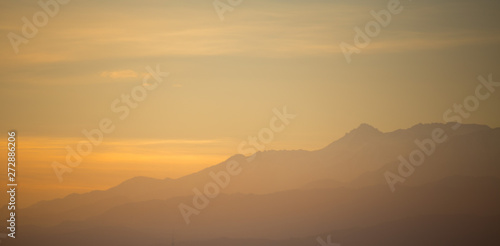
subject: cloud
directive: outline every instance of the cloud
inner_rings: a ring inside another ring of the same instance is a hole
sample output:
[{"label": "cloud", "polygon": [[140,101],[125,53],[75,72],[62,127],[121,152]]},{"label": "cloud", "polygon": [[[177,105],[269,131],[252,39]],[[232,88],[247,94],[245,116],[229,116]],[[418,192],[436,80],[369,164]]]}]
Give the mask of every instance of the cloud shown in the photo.
[{"label": "cloud", "polygon": [[119,79],[134,78],[138,77],[138,73],[132,70],[120,70],[118,71],[105,71],[101,73],[101,77],[103,77],[115,79]]}]

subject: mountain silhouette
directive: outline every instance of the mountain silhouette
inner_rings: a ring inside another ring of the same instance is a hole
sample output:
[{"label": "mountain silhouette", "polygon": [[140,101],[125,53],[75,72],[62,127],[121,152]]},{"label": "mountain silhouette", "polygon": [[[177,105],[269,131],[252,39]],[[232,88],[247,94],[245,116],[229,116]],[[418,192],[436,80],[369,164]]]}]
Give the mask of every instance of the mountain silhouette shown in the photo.
[{"label": "mountain silhouette", "polygon": [[[452,127],[456,123],[440,124],[417,124],[410,128],[384,133],[369,125],[363,124],[325,147],[315,151],[296,150],[259,152],[252,156],[234,155],[223,162],[200,171],[177,179],[156,179],[145,177],[135,177],[107,190],[70,195],[64,198],[40,202],[19,212],[19,224],[31,238],[26,243],[39,241],[58,236],[72,240],[80,237],[83,232],[93,234],[81,243],[97,242],[100,236],[105,241],[121,235],[130,240],[122,245],[137,241],[127,233],[132,230],[142,237],[148,237],[147,243],[162,245],[166,231],[175,229],[179,234],[178,238],[184,242],[200,240],[206,243],[226,242],[220,238],[232,238],[244,245],[288,242],[290,246],[320,232],[346,232],[339,238],[356,245],[360,244],[347,238],[367,230],[374,232],[385,230],[384,223],[415,223],[420,220],[432,221],[429,216],[436,215],[464,221],[470,220],[497,223],[500,210],[498,195],[500,191],[500,128],[493,129],[483,125],[463,125],[455,131]],[[227,163],[237,163],[242,171],[236,175],[231,176],[227,186],[220,189],[222,193],[210,201],[210,205],[198,215],[194,216],[190,225],[186,225],[179,211],[179,203],[191,204],[194,195],[193,189],[202,190],[210,182],[215,183],[212,175],[227,170]],[[434,152],[406,178],[404,183],[398,184],[395,192],[391,192],[384,174],[389,171],[398,174],[399,156],[406,158],[418,147],[414,141],[432,138],[434,129],[441,129],[446,135],[446,141],[436,144]],[[108,230],[109,234],[103,235],[95,230]]]}]

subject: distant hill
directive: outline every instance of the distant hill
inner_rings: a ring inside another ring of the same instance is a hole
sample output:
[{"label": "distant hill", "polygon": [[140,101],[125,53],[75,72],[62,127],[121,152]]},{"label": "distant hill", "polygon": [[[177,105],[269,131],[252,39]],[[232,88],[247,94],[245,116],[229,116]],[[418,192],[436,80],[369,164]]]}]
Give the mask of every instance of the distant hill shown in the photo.
[{"label": "distant hill", "polygon": [[[453,228],[458,228],[460,232],[471,234],[476,239],[478,235],[499,236],[491,231],[470,231],[472,225],[480,224],[481,228],[486,227],[482,222],[500,224],[500,178],[451,177],[440,181],[416,187],[401,186],[401,192],[392,193],[383,186],[377,186],[361,188],[345,188],[302,190],[294,190],[262,195],[239,194],[221,195],[188,226],[184,222],[177,207],[180,202],[187,202],[192,197],[182,197],[165,200],[154,200],[125,204],[109,210],[97,216],[78,222],[66,222],[49,228],[21,227],[19,230],[29,234],[16,241],[25,245],[41,241],[53,242],[51,238],[65,239],[67,243],[74,241],[81,243],[72,245],[107,245],[99,243],[100,239],[108,242],[121,235],[125,238],[130,237],[129,233],[143,237],[144,242],[169,241],[171,232],[175,231],[177,240],[206,242],[221,238],[270,240],[275,242],[305,238],[318,234],[326,235],[331,233],[338,242],[354,243],[351,245],[369,245],[366,237],[379,240],[378,246],[389,239],[383,237],[377,238],[378,233],[384,233],[387,237],[393,230],[395,242],[403,240],[405,235],[412,235],[412,239],[428,235],[437,236],[442,232],[441,238],[449,238],[457,231]],[[454,223],[471,221],[475,223],[460,225]],[[435,231],[429,228],[439,228],[444,231]],[[446,231],[446,225],[452,226]],[[110,234],[102,233],[109,230]]]},{"label": "distant hill", "polygon": [[[109,239],[117,237],[129,238],[128,242],[137,242],[128,231],[160,241],[147,241],[153,244],[164,242],[168,231],[176,230],[178,240],[214,240],[218,238],[257,239],[263,244],[292,238],[305,238],[323,231],[337,231],[351,229],[355,235],[362,228],[371,228],[375,231],[381,230],[380,225],[409,218],[421,219],[431,215],[453,216],[458,215],[483,216],[489,221],[489,217],[499,215],[500,165],[500,128],[493,129],[482,125],[463,125],[457,130],[451,130],[451,124],[420,124],[407,129],[384,133],[371,126],[363,124],[327,146],[317,151],[292,150],[259,152],[251,157],[240,155],[233,156],[224,162],[180,178],[162,180],[144,177],[137,177],[104,191],[94,191],[83,194],[73,194],[61,199],[40,202],[28,208],[19,210],[20,237],[23,232],[28,236],[16,242],[28,242],[42,241],[50,237],[74,239],[91,244],[100,237]],[[231,177],[227,187],[221,189],[222,194],[210,201],[210,205],[199,214],[192,217],[193,223],[186,225],[179,212],[179,203],[192,203],[194,188],[202,190],[207,183],[214,182],[210,174],[226,171],[227,162],[238,163],[243,171]],[[398,173],[399,156],[408,157],[417,147],[414,140],[430,139],[433,129],[441,128],[447,136],[446,142],[436,145],[436,149],[402,184],[398,184],[396,192],[392,193],[383,174],[388,171]],[[108,234],[99,233],[94,230],[107,230]],[[84,239],[80,238],[84,232],[89,235]]]}]

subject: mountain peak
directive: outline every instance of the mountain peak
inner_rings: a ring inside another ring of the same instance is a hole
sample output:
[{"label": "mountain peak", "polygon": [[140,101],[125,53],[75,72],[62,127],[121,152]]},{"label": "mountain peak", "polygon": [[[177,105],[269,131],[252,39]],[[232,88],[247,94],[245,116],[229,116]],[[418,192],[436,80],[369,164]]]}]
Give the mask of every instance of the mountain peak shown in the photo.
[{"label": "mountain peak", "polygon": [[345,135],[343,139],[351,141],[355,140],[359,140],[364,141],[368,139],[366,138],[369,138],[383,134],[379,130],[369,124],[363,123],[356,128],[352,130],[348,133]]},{"label": "mountain peak", "polygon": [[352,133],[359,134],[371,134],[375,133],[376,134],[381,133],[378,129],[368,124],[364,123],[362,123],[355,129],[348,133],[350,134],[354,134]]}]

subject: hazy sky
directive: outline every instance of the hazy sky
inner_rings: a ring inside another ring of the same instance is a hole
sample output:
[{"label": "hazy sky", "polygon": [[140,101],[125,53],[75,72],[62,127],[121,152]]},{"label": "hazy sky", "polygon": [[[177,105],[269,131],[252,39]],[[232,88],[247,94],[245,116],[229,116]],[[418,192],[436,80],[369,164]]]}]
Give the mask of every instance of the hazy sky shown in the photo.
[{"label": "hazy sky", "polygon": [[[498,1],[400,1],[403,8],[360,54],[352,54],[352,62],[348,64],[339,46],[341,42],[354,43],[355,27],[364,28],[367,22],[372,21],[371,10],[379,11],[387,8],[388,0],[366,1],[267,1],[247,0],[224,15],[225,21],[220,20],[211,1],[159,0],[133,1],[89,1],[73,0],[60,7],[60,11],[15,53],[7,36],[11,32],[21,35],[24,16],[32,22],[33,15],[43,9],[33,1],[0,1],[0,87],[1,131],[16,129],[19,135],[20,177],[26,188],[23,199],[28,203],[44,198],[50,198],[70,193],[105,188],[137,175],[176,178],[217,163],[236,153],[237,144],[269,125],[273,109],[287,107],[288,111],[297,115],[293,122],[268,145],[268,149],[319,149],[365,121],[385,132],[410,127],[416,123],[443,122],[443,113],[455,103],[462,103],[465,97],[473,94],[478,83],[477,76],[492,74],[495,81],[500,81],[500,22]],[[115,121],[116,131],[105,136],[104,142],[60,183],[52,170],[51,162],[64,162],[65,146],[73,146],[83,139],[82,130],[96,128],[103,117]],[[112,102],[141,84],[147,65],[154,68],[157,64],[171,75],[122,121],[110,108]],[[500,126],[498,110],[500,91],[485,100],[466,122]]]}]

